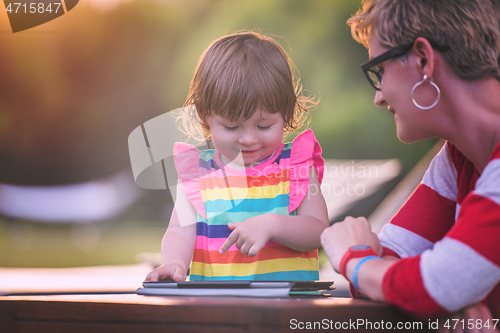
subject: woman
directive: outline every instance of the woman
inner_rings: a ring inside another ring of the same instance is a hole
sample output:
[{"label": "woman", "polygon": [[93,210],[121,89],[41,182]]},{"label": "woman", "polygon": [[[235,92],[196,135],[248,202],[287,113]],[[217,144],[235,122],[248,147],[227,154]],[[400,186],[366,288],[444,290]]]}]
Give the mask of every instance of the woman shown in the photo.
[{"label": "woman", "polygon": [[390,0],[365,0],[362,9],[349,20],[354,38],[368,47],[371,61],[361,67],[376,91],[374,103],[394,114],[399,139],[406,143],[438,136],[448,142],[434,159],[420,184],[406,203],[377,237],[371,230],[366,219],[349,217],[325,230],[322,235],[322,245],[334,269],[344,274],[363,295],[374,300],[385,300],[421,317],[437,317],[460,311],[475,304],[465,315],[473,314],[486,319],[474,323],[476,328],[483,328],[488,318],[490,329],[494,324],[490,318],[500,318],[500,167],[500,2],[496,0],[444,0],[422,1]]}]

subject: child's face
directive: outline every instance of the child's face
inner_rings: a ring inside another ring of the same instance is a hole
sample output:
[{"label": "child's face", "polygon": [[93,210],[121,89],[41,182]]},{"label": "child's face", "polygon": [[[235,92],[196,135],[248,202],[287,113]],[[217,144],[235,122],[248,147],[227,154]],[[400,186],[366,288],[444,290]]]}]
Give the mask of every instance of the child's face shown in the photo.
[{"label": "child's face", "polygon": [[223,163],[228,164],[230,161],[247,166],[257,162],[269,156],[279,148],[282,142],[285,122],[280,113],[271,113],[257,109],[250,119],[244,120],[240,119],[233,121],[214,114],[207,119],[213,143],[216,149],[220,152]]}]

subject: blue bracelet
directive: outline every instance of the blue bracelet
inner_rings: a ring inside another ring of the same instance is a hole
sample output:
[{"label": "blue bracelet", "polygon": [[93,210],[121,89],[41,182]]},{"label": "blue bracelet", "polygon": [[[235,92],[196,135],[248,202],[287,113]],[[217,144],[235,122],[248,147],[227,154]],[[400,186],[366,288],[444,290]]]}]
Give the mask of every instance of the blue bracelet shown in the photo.
[{"label": "blue bracelet", "polygon": [[352,280],[352,282],[354,286],[357,290],[360,290],[358,283],[358,273],[361,266],[361,265],[367,261],[374,259],[382,259],[381,257],[372,255],[373,256],[368,256],[363,258],[358,262],[353,271]]}]

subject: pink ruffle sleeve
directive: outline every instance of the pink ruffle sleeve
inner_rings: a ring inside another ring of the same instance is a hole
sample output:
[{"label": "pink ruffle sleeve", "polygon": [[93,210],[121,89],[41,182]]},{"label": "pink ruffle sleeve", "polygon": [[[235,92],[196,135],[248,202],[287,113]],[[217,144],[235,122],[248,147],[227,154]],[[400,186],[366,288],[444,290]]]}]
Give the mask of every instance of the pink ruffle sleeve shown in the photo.
[{"label": "pink ruffle sleeve", "polygon": [[179,143],[179,142],[174,145],[174,161],[179,178],[184,188],[185,193],[199,214],[205,218],[206,218],[206,214],[201,194],[199,167],[199,159],[200,151],[194,146],[184,143]]},{"label": "pink ruffle sleeve", "polygon": [[293,142],[290,157],[290,186],[289,209],[289,213],[297,209],[307,193],[309,186],[309,172],[311,167],[314,167],[320,185],[323,179],[324,167],[324,161],[321,155],[322,150],[311,129],[309,129],[297,136]]}]

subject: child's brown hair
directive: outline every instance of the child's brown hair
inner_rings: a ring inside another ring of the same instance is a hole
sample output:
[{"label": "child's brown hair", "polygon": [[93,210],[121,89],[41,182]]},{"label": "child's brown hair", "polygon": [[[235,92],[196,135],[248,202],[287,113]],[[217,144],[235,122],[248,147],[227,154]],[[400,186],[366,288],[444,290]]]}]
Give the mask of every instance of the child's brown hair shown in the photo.
[{"label": "child's brown hair", "polygon": [[[205,51],[201,57],[190,85],[190,91],[184,106],[194,104],[201,125],[205,132],[205,137],[209,138],[209,129],[206,121],[210,115],[214,114],[234,120],[240,118],[247,119],[251,117],[258,108],[265,111],[273,113],[279,112],[285,121],[285,132],[290,132],[305,124],[308,118],[309,109],[317,105],[312,97],[303,96],[299,79],[294,74],[294,68],[290,59],[282,47],[272,38],[253,32],[245,32],[225,36],[214,41]],[[189,129],[192,118],[188,122],[185,117],[183,127],[188,133],[193,136]],[[192,108],[183,108],[187,110],[195,110]]]}]

